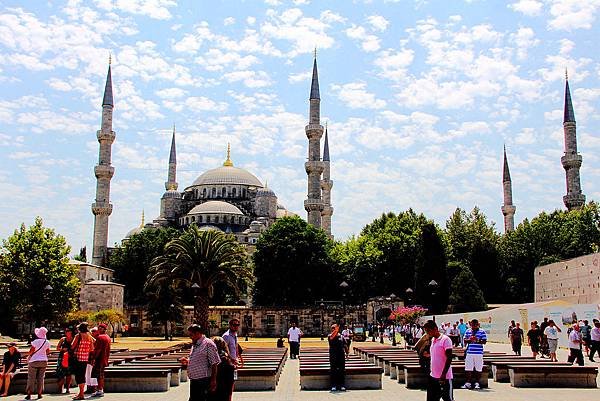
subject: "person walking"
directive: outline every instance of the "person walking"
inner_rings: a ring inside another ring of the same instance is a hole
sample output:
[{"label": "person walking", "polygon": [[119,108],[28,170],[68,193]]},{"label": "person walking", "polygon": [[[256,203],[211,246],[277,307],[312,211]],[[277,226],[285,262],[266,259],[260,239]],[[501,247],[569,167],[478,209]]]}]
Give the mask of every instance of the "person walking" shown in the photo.
[{"label": "person walking", "polygon": [[487,341],[487,336],[484,330],[481,330],[477,319],[474,319],[470,322],[471,328],[466,331],[464,340],[467,345],[465,356],[465,365],[466,383],[461,387],[465,389],[480,389],[480,385],[479,382],[483,368],[483,361],[484,345]]},{"label": "person walking", "polygon": [[331,332],[328,337],[329,349],[330,374],[331,388],[332,392],[339,391],[346,391],[345,384],[345,346],[343,336],[339,333],[339,324],[333,324],[331,327]]},{"label": "person walking", "polygon": [[209,393],[214,393],[217,388],[218,365],[221,361],[215,342],[205,336],[202,327],[196,324],[192,324],[188,329],[188,334],[192,341],[192,346],[189,356],[181,359],[182,363],[187,365],[188,376],[190,383],[190,394],[189,401],[209,401]]},{"label": "person walking", "polygon": [[453,346],[458,346],[460,342],[460,335],[457,323],[455,323],[450,327],[449,327],[446,334],[449,336],[452,342]]},{"label": "person walking", "polygon": [[94,339],[89,332],[88,322],[82,322],[77,327],[78,332],[73,339],[72,346],[74,356],[73,371],[77,385],[79,390],[77,395],[72,399],[77,400],[81,400],[85,399],[84,393],[86,382],[86,371],[91,355],[94,351]]},{"label": "person walking", "polygon": [[460,343],[461,347],[464,347],[465,345],[464,340],[465,334],[468,328],[467,324],[466,324],[462,318],[460,320],[459,318],[459,323],[457,326],[459,330],[460,339]]},{"label": "person walking", "polygon": [[72,364],[71,351],[71,347],[74,336],[71,328],[66,328],[64,332],[65,335],[60,339],[56,347],[59,352],[56,371],[56,375],[58,380],[58,393],[63,394],[63,385],[65,388],[65,394],[69,394],[72,379],[71,362]]},{"label": "person walking", "polygon": [[569,334],[569,338],[568,345],[570,350],[570,354],[567,361],[572,364],[576,361],[579,366],[584,366],[584,360],[582,352],[582,338],[580,326],[577,323],[573,324],[571,332]]},{"label": "person walking", "polygon": [[4,353],[2,363],[2,370],[0,373],[0,389],[4,389],[0,396],[3,397],[9,396],[8,395],[11,380],[16,372],[20,367],[21,354],[18,350],[15,342],[10,342],[8,345],[8,350]]},{"label": "person walking", "polygon": [[237,359],[232,356],[231,357],[229,344],[221,337],[216,336],[211,338],[216,345],[220,361],[217,370],[217,384],[215,392],[208,397],[212,401],[231,401],[234,384],[234,374],[237,363]]},{"label": "person walking", "polygon": [[556,355],[558,344],[559,332],[560,334],[561,330],[555,323],[554,320],[549,320],[547,325],[543,332],[547,342],[548,346],[548,350],[550,355],[551,361],[558,362]]},{"label": "person walking", "polygon": [[551,358],[549,350],[549,346],[545,332],[546,326],[547,328],[549,324],[548,317],[545,317],[540,325],[540,330],[542,334],[542,336],[540,344],[540,356],[541,358],[545,358],[546,356]]},{"label": "person walking", "polygon": [[507,334],[509,341],[511,345],[511,350],[512,348],[514,353],[513,338],[513,329],[516,328],[515,320],[511,320],[507,330]]},{"label": "person walking", "polygon": [[50,344],[46,337],[47,333],[47,329],[45,327],[41,327],[34,330],[37,339],[31,342],[31,347],[28,354],[28,371],[25,400],[30,400],[35,386],[37,390],[37,399],[41,399],[44,389],[45,372],[48,364],[48,356],[50,352]]},{"label": "person walking", "polygon": [[291,326],[288,331],[287,335],[290,351],[290,358],[295,359],[298,357],[300,348],[300,340],[303,335],[302,330],[295,325],[298,324],[294,321],[292,321]]},{"label": "person walking", "polygon": [[591,342],[591,332],[592,328],[589,324],[589,320],[583,320],[582,324],[580,326],[580,330],[582,338],[582,344],[585,349],[585,354],[588,358],[589,357]]},{"label": "person walking", "polygon": [[96,390],[92,395],[92,397],[104,397],[105,368],[107,367],[110,354],[111,342],[111,338],[106,334],[107,326],[105,323],[99,323],[97,333],[94,337],[95,339],[94,350],[92,356],[93,366],[91,374],[91,378],[96,379],[97,383]]},{"label": "person walking", "polygon": [[[232,359],[233,363],[234,370],[232,373],[231,390],[229,394],[231,394],[233,391],[234,380],[237,379],[237,366],[243,366],[243,360],[241,352],[241,347],[238,342],[238,333],[240,325],[240,319],[234,318],[229,321],[229,329],[223,334],[222,338],[226,344],[228,348],[228,356]],[[217,348],[219,345],[217,343]]]},{"label": "person walking", "polygon": [[431,338],[431,342],[429,351],[430,357],[430,371],[427,389],[427,401],[438,401],[441,399],[445,401],[453,401],[453,391],[452,384],[453,374],[451,366],[453,345],[451,340],[447,335],[440,333],[436,323],[432,320],[428,320],[423,327],[427,335]]},{"label": "person walking", "polygon": [[540,350],[540,348],[542,333],[540,329],[537,325],[537,321],[532,321],[530,330],[527,333],[527,340],[528,344],[531,349],[534,359],[536,358]]},{"label": "person walking", "polygon": [[517,322],[515,326],[512,330],[511,332],[512,336],[512,347],[513,351],[517,356],[521,356],[521,351],[522,345],[524,338],[524,334],[523,330],[520,326],[520,323]]},{"label": "person walking", "polygon": [[341,334],[344,340],[344,346],[346,360],[349,356],[349,352],[353,336],[353,331],[346,325],[345,324],[344,329]]},{"label": "person walking", "polygon": [[594,319],[594,326],[591,330],[591,342],[589,360],[595,363],[594,356],[597,352],[600,357],[600,321]]}]

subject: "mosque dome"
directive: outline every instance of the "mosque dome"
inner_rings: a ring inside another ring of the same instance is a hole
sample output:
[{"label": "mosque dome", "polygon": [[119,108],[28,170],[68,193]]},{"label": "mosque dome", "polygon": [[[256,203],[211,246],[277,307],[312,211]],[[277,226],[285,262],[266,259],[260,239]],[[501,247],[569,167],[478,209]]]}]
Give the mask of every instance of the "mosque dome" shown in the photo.
[{"label": "mosque dome", "polygon": [[127,232],[125,238],[129,238],[133,236],[134,235],[139,234],[143,231],[143,227],[136,227]]},{"label": "mosque dome", "polygon": [[257,196],[272,196],[270,197],[276,196],[273,190],[266,186],[262,188],[260,188],[257,192]]},{"label": "mosque dome", "polygon": [[221,167],[209,170],[202,174],[193,182],[192,186],[209,185],[241,185],[252,186],[262,188],[263,186],[261,182],[251,173],[241,168],[234,167],[230,157],[230,147],[228,144],[227,158]]},{"label": "mosque dome", "polygon": [[239,208],[232,204],[226,202],[220,201],[207,201],[196,206],[188,212],[189,215],[202,214],[226,214],[243,215]]}]

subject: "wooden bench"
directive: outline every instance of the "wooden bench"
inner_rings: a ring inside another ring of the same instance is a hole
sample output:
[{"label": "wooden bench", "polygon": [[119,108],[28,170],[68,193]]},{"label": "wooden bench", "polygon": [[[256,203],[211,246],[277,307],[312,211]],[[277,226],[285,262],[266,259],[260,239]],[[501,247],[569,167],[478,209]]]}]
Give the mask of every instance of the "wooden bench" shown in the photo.
[{"label": "wooden bench", "polygon": [[[426,388],[429,380],[429,373],[424,371],[420,365],[404,365],[404,382],[407,388],[414,389],[421,389]],[[453,376],[453,385],[456,389],[466,383],[466,373],[464,369],[464,364],[454,363],[452,364]],[[488,388],[489,367],[484,364],[479,382],[481,388]]]},{"label": "wooden bench", "polygon": [[486,361],[486,364],[489,364],[491,369],[492,377],[495,382],[499,382],[506,383],[510,382],[510,378],[508,370],[508,366],[513,365],[528,365],[535,364],[536,366],[540,366],[544,365],[549,366],[570,366],[570,364],[563,362],[553,362],[541,360],[537,360],[537,361],[532,358],[528,360],[520,360],[516,359],[508,360],[496,360]]},{"label": "wooden bench", "polygon": [[585,388],[597,388],[597,381],[598,367],[594,366],[552,366],[533,364],[525,365],[508,365],[511,386],[516,387],[562,387]]}]

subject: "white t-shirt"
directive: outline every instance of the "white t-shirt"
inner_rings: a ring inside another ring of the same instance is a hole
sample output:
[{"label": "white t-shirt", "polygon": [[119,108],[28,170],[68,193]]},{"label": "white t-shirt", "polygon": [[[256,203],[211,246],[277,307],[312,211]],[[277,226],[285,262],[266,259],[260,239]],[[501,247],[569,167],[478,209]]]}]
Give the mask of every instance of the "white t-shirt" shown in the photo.
[{"label": "white t-shirt", "polygon": [[342,332],[342,337],[345,339],[350,339],[350,338],[352,334],[352,330],[350,329],[344,329]]},{"label": "white t-shirt", "polygon": [[35,349],[34,351],[35,353],[29,357],[29,362],[44,361],[48,361],[48,358],[46,352],[50,347],[49,341],[45,339],[35,339],[31,344]]},{"label": "white t-shirt", "polygon": [[291,342],[299,342],[300,336],[302,332],[298,327],[290,327],[288,331],[288,340]]},{"label": "white t-shirt", "polygon": [[581,344],[581,333],[573,329],[569,335],[569,340],[568,344],[569,348],[574,349],[579,349]]},{"label": "white t-shirt", "polygon": [[547,326],[544,331],[544,335],[549,339],[558,339],[558,328],[557,330],[556,326]]},{"label": "white t-shirt", "polygon": [[600,341],[600,328],[598,327],[594,327],[591,331],[591,340],[594,341]]}]

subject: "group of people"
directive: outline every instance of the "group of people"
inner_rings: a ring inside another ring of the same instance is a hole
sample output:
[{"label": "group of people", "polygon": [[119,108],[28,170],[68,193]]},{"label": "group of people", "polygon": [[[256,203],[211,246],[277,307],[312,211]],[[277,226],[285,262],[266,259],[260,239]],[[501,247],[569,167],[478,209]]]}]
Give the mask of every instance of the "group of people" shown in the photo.
[{"label": "group of people", "polygon": [[[531,349],[534,358],[540,355],[541,359],[547,357],[556,362],[558,361],[556,353],[559,342],[559,335],[562,331],[553,320],[546,317],[541,324],[536,321],[531,322],[531,327],[525,335],[519,323],[512,320],[509,326],[507,333],[512,346],[513,352],[517,355],[521,355],[521,348],[525,338],[527,338],[527,342]],[[576,362],[580,366],[584,366],[584,352],[591,362],[595,362],[594,357],[597,352],[600,357],[600,321],[594,318],[592,327],[587,319],[574,322],[567,330],[569,354],[567,361],[572,364]]]},{"label": "group of people", "polygon": [[188,378],[190,382],[190,401],[231,401],[234,384],[237,377],[237,368],[243,366],[243,350],[238,341],[238,332],[241,322],[235,318],[229,321],[229,328],[223,335],[210,338],[205,336],[203,328],[195,323],[188,328],[188,333],[192,341],[192,347],[188,357],[182,358],[181,362],[187,366]]},{"label": "group of people", "polygon": [[[70,327],[65,330],[65,335],[57,343],[58,357],[56,371],[58,382],[59,393],[63,393],[63,385],[66,394],[70,393],[71,376],[74,375],[79,390],[73,400],[84,400],[84,391],[87,383],[89,392],[94,397],[102,397],[104,393],[104,371],[108,363],[110,352],[111,338],[106,334],[107,326],[102,323],[90,330],[87,322],[78,324],[76,335]],[[30,400],[35,389],[37,393],[37,399],[43,399],[45,375],[48,364],[48,357],[51,351],[51,345],[47,338],[48,330],[44,327],[34,329],[36,339],[32,341],[30,348],[26,355],[27,359],[27,379],[25,400]],[[4,355],[2,367],[1,382],[3,389],[2,396],[7,396],[11,380],[20,367],[22,356],[14,342],[9,344],[9,349]]]}]

